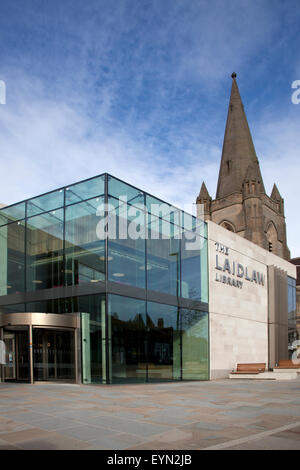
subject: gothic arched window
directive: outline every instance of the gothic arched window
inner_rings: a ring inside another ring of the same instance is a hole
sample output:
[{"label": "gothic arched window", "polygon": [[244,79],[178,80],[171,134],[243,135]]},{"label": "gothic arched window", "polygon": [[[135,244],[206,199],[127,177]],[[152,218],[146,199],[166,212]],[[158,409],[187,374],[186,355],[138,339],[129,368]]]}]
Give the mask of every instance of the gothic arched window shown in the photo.
[{"label": "gothic arched window", "polygon": [[223,221],[220,225],[224,228],[232,232],[235,232],[235,227],[231,223],[227,221]]}]

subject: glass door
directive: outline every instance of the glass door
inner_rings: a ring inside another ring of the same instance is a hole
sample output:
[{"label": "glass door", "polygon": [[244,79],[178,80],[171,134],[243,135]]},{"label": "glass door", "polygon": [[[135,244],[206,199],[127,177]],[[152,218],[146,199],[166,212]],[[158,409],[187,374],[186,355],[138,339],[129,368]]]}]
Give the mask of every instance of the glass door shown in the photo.
[{"label": "glass door", "polygon": [[61,330],[38,328],[34,328],[33,333],[33,346],[34,368],[34,381],[50,381],[55,380],[74,381],[75,377],[75,353],[74,330]]},{"label": "glass door", "polygon": [[18,331],[15,333],[16,353],[16,381],[30,381],[29,374],[29,342],[28,329],[26,326],[23,331]]},{"label": "glass door", "polygon": [[16,351],[15,334],[13,333],[4,333],[4,341],[6,348],[6,364],[4,367],[4,380],[7,381],[12,380],[16,380]]}]

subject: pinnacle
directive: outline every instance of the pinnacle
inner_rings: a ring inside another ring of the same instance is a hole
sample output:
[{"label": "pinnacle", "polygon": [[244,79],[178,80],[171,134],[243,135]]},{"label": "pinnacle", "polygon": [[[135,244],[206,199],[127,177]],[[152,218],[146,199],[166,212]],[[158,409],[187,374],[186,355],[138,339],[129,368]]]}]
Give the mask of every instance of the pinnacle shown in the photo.
[{"label": "pinnacle", "polygon": [[235,192],[242,192],[243,184],[249,165],[252,165],[255,170],[256,174],[262,185],[262,191],[265,192],[257,157],[240,94],[236,80],[236,73],[232,73],[232,85],[223,145],[217,190],[217,198],[223,198]]}]

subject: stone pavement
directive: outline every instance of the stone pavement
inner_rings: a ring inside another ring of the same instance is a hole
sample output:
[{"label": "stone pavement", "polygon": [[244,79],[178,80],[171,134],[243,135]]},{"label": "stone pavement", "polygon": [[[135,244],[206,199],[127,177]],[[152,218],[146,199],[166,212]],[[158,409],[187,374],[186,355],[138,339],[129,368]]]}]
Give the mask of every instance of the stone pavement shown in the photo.
[{"label": "stone pavement", "polygon": [[288,381],[217,380],[209,382],[192,382],[128,385],[86,386],[48,383],[31,385],[0,383],[0,450],[9,449],[111,449],[115,450],[126,449],[184,450],[199,449],[300,449],[300,380]]}]

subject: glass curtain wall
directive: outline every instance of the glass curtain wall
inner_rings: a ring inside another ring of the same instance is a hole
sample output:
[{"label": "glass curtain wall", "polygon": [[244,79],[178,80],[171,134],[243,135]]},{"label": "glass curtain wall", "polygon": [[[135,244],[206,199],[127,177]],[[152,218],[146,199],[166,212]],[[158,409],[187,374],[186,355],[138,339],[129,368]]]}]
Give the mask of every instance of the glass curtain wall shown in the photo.
[{"label": "glass curtain wall", "polygon": [[53,288],[65,285],[73,285],[89,282],[97,282],[105,279],[105,242],[97,237],[97,228],[99,221],[98,206],[104,202],[105,184],[105,174],[97,177],[45,194],[17,204],[0,209],[0,296],[31,291]]},{"label": "glass curtain wall", "polygon": [[115,295],[108,295],[108,339],[107,343],[110,377],[111,383],[180,380],[208,380],[209,374],[208,313],[190,309],[184,309],[160,303],[151,302]]},{"label": "glass curtain wall", "polygon": [[[80,291],[83,295],[57,299],[51,292],[47,300],[28,304],[8,305],[0,308],[1,312],[20,311],[33,311],[66,314],[76,312],[81,312],[82,338],[81,342],[82,362],[83,383],[105,383],[108,377],[111,382],[195,379],[208,377],[208,313],[180,308],[182,298],[187,300],[208,303],[207,254],[207,237],[205,224],[175,208],[109,175],[102,175],[0,210],[0,295],[5,296],[11,294],[67,286],[81,286]],[[133,298],[110,294],[109,285],[114,289],[130,287]],[[101,230],[108,233],[108,241],[101,235]],[[108,290],[106,294],[99,294],[104,287]],[[151,303],[148,299],[147,291],[151,291]]]}]

